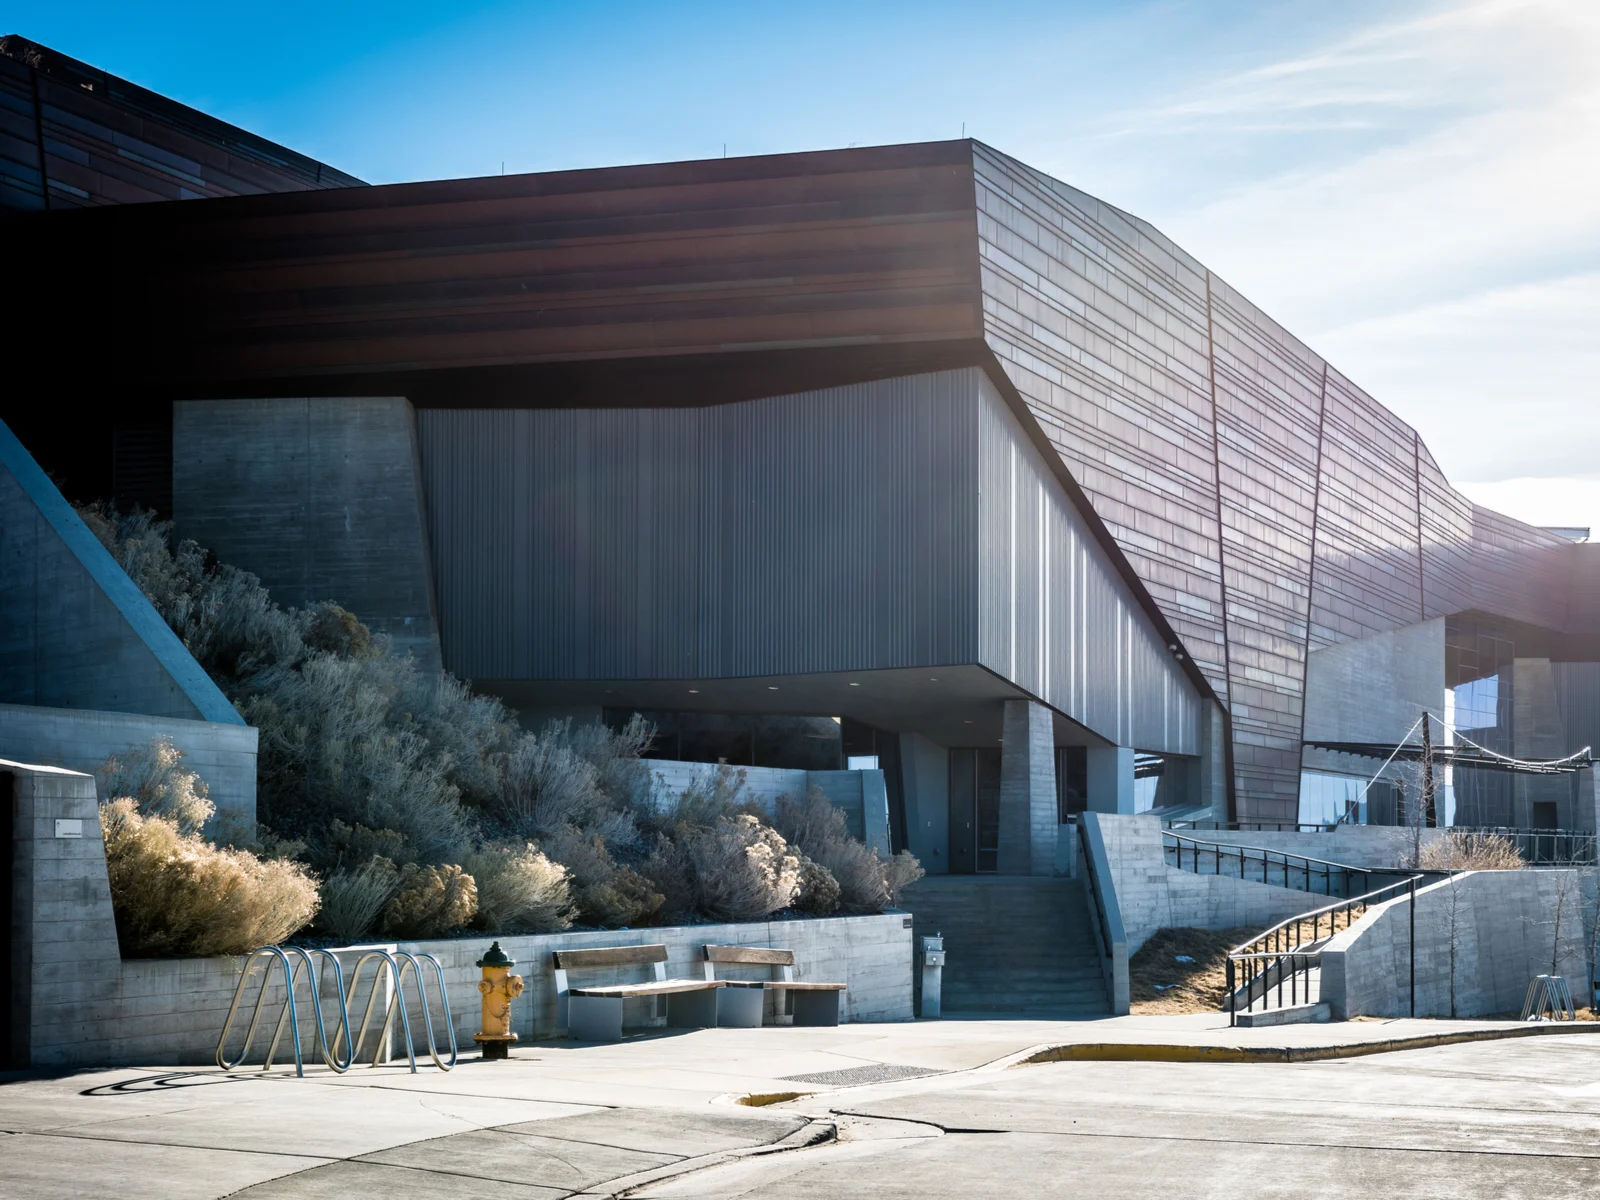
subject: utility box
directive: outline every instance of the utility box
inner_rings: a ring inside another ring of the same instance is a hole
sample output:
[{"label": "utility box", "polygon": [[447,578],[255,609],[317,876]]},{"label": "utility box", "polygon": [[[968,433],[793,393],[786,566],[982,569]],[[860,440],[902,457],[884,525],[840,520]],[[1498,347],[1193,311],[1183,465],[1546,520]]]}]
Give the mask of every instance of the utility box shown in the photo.
[{"label": "utility box", "polygon": [[920,1016],[924,1018],[938,1018],[941,1014],[942,969],[946,958],[941,934],[921,938],[922,967]]}]

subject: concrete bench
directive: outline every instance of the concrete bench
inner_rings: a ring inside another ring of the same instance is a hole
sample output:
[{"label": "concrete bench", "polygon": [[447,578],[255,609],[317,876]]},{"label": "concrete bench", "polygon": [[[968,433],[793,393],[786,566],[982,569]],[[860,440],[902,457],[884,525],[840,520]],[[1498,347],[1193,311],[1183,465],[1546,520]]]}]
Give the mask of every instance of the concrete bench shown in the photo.
[{"label": "concrete bench", "polygon": [[[666,1026],[677,1028],[703,1028],[717,1025],[717,994],[725,985],[713,979],[667,979],[665,967],[668,956],[665,945],[656,944],[553,951],[558,1026],[565,1028],[572,1039],[587,1041],[621,1041],[624,1000],[637,997],[666,998]],[[654,977],[651,981],[570,988],[568,972],[634,966],[650,965]]]},{"label": "concrete bench", "polygon": [[[798,1026],[835,1026],[839,1023],[840,995],[848,988],[845,983],[798,981],[794,979],[794,954],[792,950],[766,947],[708,945],[704,946],[704,978],[723,987],[716,997],[717,1025],[733,1027],[759,1027],[762,1023],[764,992],[770,991],[785,993],[792,997],[794,1024]],[[776,977],[769,980],[716,980],[717,964],[771,967]]]}]

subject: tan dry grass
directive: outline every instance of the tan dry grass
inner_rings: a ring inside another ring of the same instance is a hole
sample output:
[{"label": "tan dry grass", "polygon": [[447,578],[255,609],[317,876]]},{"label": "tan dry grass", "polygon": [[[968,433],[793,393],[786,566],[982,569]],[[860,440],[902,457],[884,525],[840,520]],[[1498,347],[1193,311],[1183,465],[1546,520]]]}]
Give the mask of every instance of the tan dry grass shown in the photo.
[{"label": "tan dry grass", "polygon": [[[1166,928],[1158,930],[1129,961],[1131,1013],[1138,1015],[1221,1012],[1226,996],[1225,962],[1228,951],[1260,931],[1252,929],[1210,931],[1191,928]],[[1192,957],[1193,963],[1178,963],[1177,955]]]},{"label": "tan dry grass", "polygon": [[[1134,1014],[1157,1015],[1223,1011],[1226,997],[1226,960],[1229,950],[1258,936],[1262,931],[1252,928],[1212,931],[1189,928],[1165,928],[1157,931],[1129,961],[1130,987],[1130,1011]],[[1349,927],[1352,917],[1347,913],[1335,913],[1285,928],[1283,945],[1287,947],[1312,942],[1314,933],[1319,940]],[[1193,963],[1177,962],[1177,955],[1192,957]]]}]

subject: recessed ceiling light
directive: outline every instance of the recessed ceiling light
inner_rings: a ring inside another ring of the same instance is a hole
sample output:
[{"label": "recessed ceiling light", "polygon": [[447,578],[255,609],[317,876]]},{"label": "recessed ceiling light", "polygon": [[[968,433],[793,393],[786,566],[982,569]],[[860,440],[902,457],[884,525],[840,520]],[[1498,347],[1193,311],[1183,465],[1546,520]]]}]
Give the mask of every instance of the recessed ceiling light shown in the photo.
[{"label": "recessed ceiling light", "polygon": [[932,682],[938,682],[938,679],[935,677],[930,677],[929,681]]},{"label": "recessed ceiling light", "polygon": [[698,694],[699,689],[688,689],[689,694]]},{"label": "recessed ceiling light", "polygon": [[964,720],[963,723],[966,724],[972,724],[975,723],[971,720]]},{"label": "recessed ceiling light", "polygon": [[848,686],[854,687],[858,687],[861,685],[857,682],[850,682]]},{"label": "recessed ceiling light", "polygon": [[778,686],[769,685],[767,689],[774,691],[779,690]]}]

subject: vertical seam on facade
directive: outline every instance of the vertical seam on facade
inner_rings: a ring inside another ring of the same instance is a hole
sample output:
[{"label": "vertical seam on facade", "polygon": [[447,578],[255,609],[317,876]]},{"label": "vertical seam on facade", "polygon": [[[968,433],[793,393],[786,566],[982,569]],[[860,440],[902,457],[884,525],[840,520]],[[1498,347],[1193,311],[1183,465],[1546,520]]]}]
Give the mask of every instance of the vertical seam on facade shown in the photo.
[{"label": "vertical seam on facade", "polygon": [[1320,514],[1320,489],[1325,431],[1325,420],[1327,396],[1328,364],[1323,361],[1315,463],[1312,522],[1307,580],[1308,593],[1307,597],[1305,635],[1303,645],[1300,736],[1299,752],[1303,770],[1303,757],[1308,697],[1310,640],[1314,605],[1315,570],[1317,547],[1317,536]]},{"label": "vertical seam on facade", "polygon": [[1215,343],[1211,271],[1206,271],[1206,303],[1208,370],[1212,420],[1215,499],[1218,539],[1218,559],[1221,606],[1225,683],[1228,694],[1228,711],[1233,708],[1230,637],[1228,627],[1228,610],[1220,462],[1219,429],[1215,358]]},{"label": "vertical seam on facade", "polygon": [[1413,428],[1414,472],[1414,480],[1416,491],[1417,549],[1419,599],[1419,620],[1426,620],[1425,577],[1423,543],[1422,492],[1420,469],[1420,434]]},{"label": "vertical seam on facade", "polygon": [[30,76],[34,122],[41,187],[41,194],[44,210],[49,211],[50,205],[46,150],[43,132],[42,105],[38,77],[38,68],[30,66]]},{"label": "vertical seam on facade", "polygon": [[1205,272],[1208,370],[1212,419],[1214,476],[1218,533],[1218,559],[1221,606],[1225,682],[1228,699],[1223,715],[1225,723],[1224,752],[1225,792],[1236,817],[1238,807],[1236,774],[1234,768],[1231,716],[1234,705],[1230,636],[1228,625],[1227,581],[1220,460],[1220,440],[1216,380],[1212,273],[1208,267]]}]

